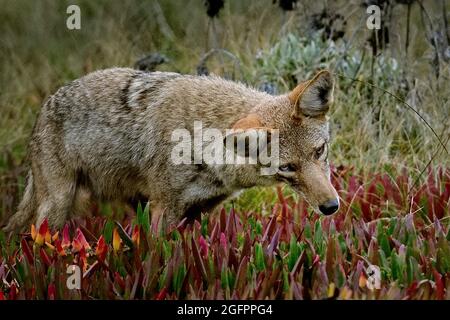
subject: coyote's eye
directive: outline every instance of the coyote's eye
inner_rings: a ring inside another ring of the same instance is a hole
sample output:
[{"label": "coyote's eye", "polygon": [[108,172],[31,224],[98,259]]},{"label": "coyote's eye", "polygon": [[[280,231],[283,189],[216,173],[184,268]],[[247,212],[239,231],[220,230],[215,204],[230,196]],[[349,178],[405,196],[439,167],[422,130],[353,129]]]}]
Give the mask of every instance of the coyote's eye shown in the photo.
[{"label": "coyote's eye", "polygon": [[317,159],[321,158],[325,151],[326,147],[326,143],[323,143],[320,147],[315,150],[315,158]]},{"label": "coyote's eye", "polygon": [[295,165],[291,164],[284,164],[286,165],[282,165],[279,167],[279,171],[282,172],[290,173],[288,172],[294,172],[296,169]]}]

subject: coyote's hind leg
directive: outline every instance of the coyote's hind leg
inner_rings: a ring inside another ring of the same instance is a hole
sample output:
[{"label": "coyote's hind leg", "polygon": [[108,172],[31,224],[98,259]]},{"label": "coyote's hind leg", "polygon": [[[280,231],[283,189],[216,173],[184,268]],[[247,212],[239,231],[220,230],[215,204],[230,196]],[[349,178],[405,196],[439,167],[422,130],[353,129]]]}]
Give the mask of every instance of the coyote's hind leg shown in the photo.
[{"label": "coyote's hind leg", "polygon": [[[37,210],[37,219],[36,224],[39,226],[46,218],[50,226],[54,228],[61,228],[64,224],[73,210],[74,200],[76,194],[77,184],[75,174],[71,174],[66,168],[54,162],[50,165],[47,163],[37,167],[41,169],[40,171],[34,175],[39,176],[39,183],[36,183],[36,196],[38,205]],[[38,177],[36,177],[36,181],[38,181]]]},{"label": "coyote's hind leg", "polygon": [[6,226],[3,230],[6,232],[19,231],[28,228],[31,221],[36,212],[35,192],[33,175],[31,170],[29,170],[28,175],[27,182],[24,194],[22,199],[18,207],[17,211],[9,220]]}]

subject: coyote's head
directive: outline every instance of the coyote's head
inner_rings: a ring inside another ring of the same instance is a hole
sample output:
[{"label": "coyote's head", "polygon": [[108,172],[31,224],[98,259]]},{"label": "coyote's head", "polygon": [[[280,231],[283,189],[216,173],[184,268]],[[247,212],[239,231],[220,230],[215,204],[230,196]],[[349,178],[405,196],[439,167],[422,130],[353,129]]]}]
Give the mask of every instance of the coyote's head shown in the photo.
[{"label": "coyote's head", "polygon": [[249,129],[254,128],[264,129],[269,132],[273,129],[278,129],[279,135],[279,162],[276,174],[260,179],[269,179],[273,182],[280,181],[288,184],[299,193],[303,194],[305,198],[315,209],[319,209],[323,214],[328,215],[335,213],[339,207],[339,200],[338,195],[330,181],[330,172],[328,159],[330,138],[328,121],[326,115],[333,101],[334,81],[329,71],[320,71],[310,80],[300,84],[288,94],[276,97],[267,105],[258,106],[255,112],[237,122],[235,128]]}]

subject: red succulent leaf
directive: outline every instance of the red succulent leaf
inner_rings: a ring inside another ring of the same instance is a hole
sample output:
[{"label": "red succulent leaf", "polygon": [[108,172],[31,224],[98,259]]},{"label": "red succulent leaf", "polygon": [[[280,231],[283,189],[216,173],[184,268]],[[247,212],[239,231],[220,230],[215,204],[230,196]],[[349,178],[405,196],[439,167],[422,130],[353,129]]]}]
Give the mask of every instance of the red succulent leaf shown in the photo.
[{"label": "red succulent leaf", "polygon": [[63,232],[61,244],[60,244],[63,249],[66,249],[70,247],[71,243],[71,242],[69,234],[69,226],[67,223],[64,227]]},{"label": "red succulent leaf", "polygon": [[30,264],[33,264],[34,260],[33,254],[29,246],[27,241],[23,238],[22,237],[21,244],[22,250],[25,256]]},{"label": "red succulent leaf", "polygon": [[166,287],[165,287],[156,295],[155,300],[164,300],[166,297],[168,291]]},{"label": "red succulent leaf", "polygon": [[445,210],[447,206],[445,198],[444,199],[443,195],[438,194],[435,198],[434,196],[434,204],[433,202],[434,208],[434,212],[435,216],[439,219],[442,219],[445,213]]},{"label": "red succulent leaf", "polygon": [[115,283],[117,283],[123,291],[125,288],[125,282],[118,272],[116,272],[114,273],[114,277]]},{"label": "red succulent leaf", "polygon": [[72,242],[72,252],[75,253],[79,252],[83,247],[81,243],[78,239],[74,239]]},{"label": "red succulent leaf", "polygon": [[78,228],[77,227],[74,239],[74,241],[78,242],[78,244],[76,245],[80,245],[86,250],[90,250],[91,248],[84,235],[80,229]]},{"label": "red succulent leaf", "polygon": [[274,252],[278,245],[281,233],[281,227],[278,227],[273,237],[272,238],[267,250],[267,253],[269,257],[272,257],[273,252]]},{"label": "red succulent leaf", "polygon": [[[48,227],[48,221],[49,220],[45,219],[44,220],[41,224],[37,233],[35,241],[39,246],[43,245],[46,240],[47,242],[47,238],[51,238]],[[48,243],[50,241],[49,239]]]},{"label": "red succulent leaf", "polygon": [[417,290],[418,286],[418,282],[417,281],[413,281],[411,285],[408,288],[406,294],[409,299],[411,299]]},{"label": "red succulent leaf", "polygon": [[252,241],[250,237],[250,233],[248,230],[246,233],[245,231],[244,239],[243,250],[242,248],[241,256],[249,256],[251,251],[252,243]]},{"label": "red succulent leaf", "polygon": [[52,264],[52,260],[49,257],[46,252],[42,247],[39,252],[42,262],[44,262],[44,264],[48,267]]},{"label": "red succulent leaf", "polygon": [[220,210],[220,230],[221,232],[225,232],[226,228],[226,213],[225,208],[222,208],[221,212]]},{"label": "red succulent leaf", "polygon": [[192,251],[194,258],[195,263],[198,269],[200,269],[200,272],[202,276],[205,281],[207,280],[207,274],[205,266],[201,257],[200,252],[198,248],[196,243],[192,237],[191,245]]},{"label": "red succulent leaf", "polygon": [[436,286],[436,298],[439,300],[443,300],[444,298],[445,289],[442,277],[442,275],[438,273],[434,268],[433,271],[433,275],[435,280]]},{"label": "red succulent leaf", "polygon": [[204,257],[206,257],[208,254],[208,245],[205,239],[200,234],[199,241],[199,248],[200,254]]},{"label": "red succulent leaf", "polygon": [[227,250],[227,240],[225,234],[222,232],[220,235],[220,245],[224,252],[228,251]]},{"label": "red succulent leaf", "polygon": [[356,192],[358,191],[359,185],[356,176],[351,176],[348,182],[347,193],[347,202],[350,202],[353,197],[354,197]]},{"label": "red succulent leaf", "polygon": [[235,212],[233,208],[232,208],[228,216],[226,230],[227,228],[227,235],[230,242],[235,235],[236,231],[235,216]]},{"label": "red succulent leaf", "polygon": [[272,237],[273,233],[275,230],[277,215],[275,212],[266,227],[266,231],[264,233],[261,241],[263,242],[267,240],[269,238],[267,237]]},{"label": "red succulent leaf", "polygon": [[245,282],[246,275],[248,262],[249,260],[247,256],[244,256],[241,261],[238,268],[236,275],[235,288],[236,289],[242,288],[244,286]]},{"label": "red succulent leaf", "polygon": [[215,224],[210,235],[210,241],[212,242],[216,240],[218,236],[220,228],[220,225],[218,221],[217,220]]},{"label": "red succulent leaf", "polygon": [[66,256],[67,254],[65,249],[63,248],[61,243],[62,243],[60,239],[57,239],[55,242],[55,247],[58,254],[58,255],[62,256]]},{"label": "red succulent leaf", "polygon": [[366,199],[368,203],[372,205],[376,205],[378,201],[377,201],[378,199],[376,187],[378,181],[376,180],[374,180],[369,186],[366,193]]},{"label": "red succulent leaf", "polygon": [[17,299],[17,295],[18,291],[16,286],[14,282],[10,287],[9,293],[8,300],[15,300]]},{"label": "red succulent leaf", "polygon": [[99,260],[103,262],[105,260],[107,252],[107,247],[106,242],[103,236],[104,235],[101,235],[97,243],[97,245],[95,253]]},{"label": "red succulent leaf", "polygon": [[50,300],[55,300],[56,293],[56,289],[55,284],[51,283],[52,284],[49,284],[47,292],[47,298]]},{"label": "red succulent leaf", "polygon": [[361,210],[365,221],[371,221],[372,219],[371,211],[369,202],[367,200],[361,199],[360,204]]},{"label": "red succulent leaf", "polygon": [[80,251],[79,252],[79,257],[81,264],[83,272],[85,272],[87,269],[87,255],[85,247],[82,247]]},{"label": "red succulent leaf", "polygon": [[132,240],[133,244],[135,244],[138,248],[140,244],[140,229],[138,225],[135,225],[133,229],[132,236]]},{"label": "red succulent leaf", "polygon": [[48,220],[46,217],[43,222],[41,224],[39,228],[39,229],[38,233],[45,237],[46,233],[49,231],[48,224]]}]

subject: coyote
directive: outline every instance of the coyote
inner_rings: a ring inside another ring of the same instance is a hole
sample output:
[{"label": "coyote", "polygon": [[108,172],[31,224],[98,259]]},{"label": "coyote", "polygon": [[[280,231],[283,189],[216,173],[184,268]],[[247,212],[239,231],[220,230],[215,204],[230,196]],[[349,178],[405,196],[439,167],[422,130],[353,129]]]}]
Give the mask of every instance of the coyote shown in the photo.
[{"label": "coyote", "polygon": [[[10,231],[21,229],[32,221],[39,225],[46,218],[52,227],[59,228],[72,216],[84,210],[85,204],[92,200],[129,201],[142,198],[148,199],[152,215],[164,215],[166,223],[175,223],[184,218],[195,219],[203,212],[210,212],[223,201],[242,189],[258,186],[269,186],[283,181],[304,196],[311,205],[326,215],[336,212],[339,207],[338,195],[330,182],[328,158],[329,128],[326,114],[333,101],[334,82],[331,73],[325,70],[319,72],[310,80],[301,83],[289,93],[275,96],[253,89],[245,85],[213,76],[196,76],[167,72],[146,72],[125,68],[112,68],[91,73],[64,86],[46,100],[36,121],[29,145],[29,158],[31,165],[23,198],[15,215],[10,218],[5,230]],[[175,164],[170,160],[173,143],[171,133],[179,127],[192,131],[194,121],[201,121],[204,126],[224,130],[230,128],[241,134],[253,128],[269,131],[279,129],[279,165],[274,175],[260,175],[260,164],[231,165]]]}]

